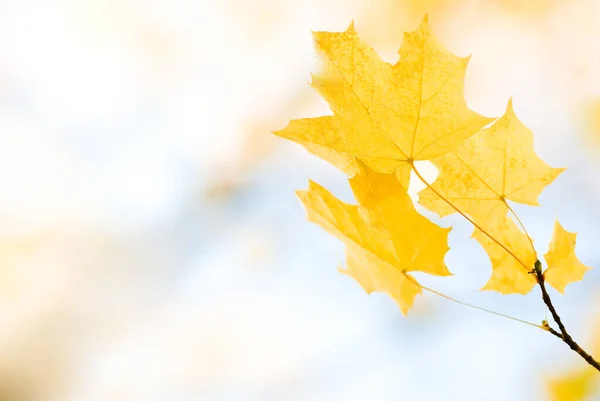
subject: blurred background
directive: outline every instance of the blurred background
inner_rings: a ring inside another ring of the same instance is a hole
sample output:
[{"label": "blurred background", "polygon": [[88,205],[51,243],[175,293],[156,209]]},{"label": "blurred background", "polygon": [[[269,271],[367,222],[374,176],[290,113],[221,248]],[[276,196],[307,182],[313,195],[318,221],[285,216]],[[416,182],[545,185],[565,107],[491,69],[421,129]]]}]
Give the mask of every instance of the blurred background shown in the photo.
[{"label": "blurred background", "polygon": [[[370,400],[593,400],[596,377],[586,373],[584,361],[553,337],[531,327],[461,307],[429,294],[419,297],[408,317],[403,317],[393,301],[380,293],[367,296],[358,284],[336,271],[343,262],[343,245],[307,220],[293,191],[306,188],[309,176],[349,202],[352,198],[344,175],[300,147],[269,134],[292,119],[329,114],[327,106],[309,87],[310,73],[317,69],[310,30],[342,31],[354,19],[357,32],[387,60],[395,63],[403,32],[415,29],[427,11],[434,31],[447,48],[461,56],[472,54],[466,84],[468,106],[485,115],[501,116],[511,95],[517,114],[534,133],[537,153],[551,165],[571,167],[541,195],[542,208],[516,208],[543,254],[557,217],[567,230],[578,232],[577,256],[588,266],[599,264],[600,182],[600,1],[594,0],[52,0],[0,1],[0,378],[1,401],[198,400],[231,401]],[[454,226],[447,262],[453,278],[418,277],[425,284],[460,299],[537,323],[547,316],[537,289],[525,297],[476,291],[490,278],[490,263],[481,247],[469,238],[471,226],[452,216],[438,223]],[[594,268],[581,283],[570,284],[564,297],[552,292],[556,304],[576,340],[600,356],[600,330],[593,329],[599,309],[600,273]]]}]

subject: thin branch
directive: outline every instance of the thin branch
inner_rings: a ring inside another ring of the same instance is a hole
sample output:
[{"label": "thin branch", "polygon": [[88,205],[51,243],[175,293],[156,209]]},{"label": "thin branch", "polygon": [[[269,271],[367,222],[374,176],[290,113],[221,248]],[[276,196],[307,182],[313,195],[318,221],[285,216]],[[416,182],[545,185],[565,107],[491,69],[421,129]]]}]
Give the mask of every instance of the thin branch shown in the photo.
[{"label": "thin branch", "polygon": [[[584,359],[589,364],[600,372],[600,363],[578,345],[572,338],[567,331],[551,300],[545,286],[545,280],[541,266],[541,262],[537,260],[532,271],[525,263],[503,244],[484,230],[468,216],[460,210],[451,202],[428,183],[416,168],[412,160],[408,162],[417,176],[423,183],[441,199],[445,202],[502,248],[524,267],[527,269],[530,274],[534,274],[542,292],[542,297],[544,302],[550,311],[553,318],[559,327],[560,333],[553,329],[545,322],[539,327],[559,338]],[[528,237],[535,254],[535,249],[533,246],[533,242],[527,233],[522,223],[513,210],[507,205],[518,221]],[[497,314],[491,310],[491,313]]]},{"label": "thin branch", "polygon": [[600,363],[584,350],[575,342],[567,331],[563,323],[552,302],[545,285],[545,279],[541,267],[541,262],[538,260],[532,273],[535,274],[536,278],[541,290],[543,300],[550,311],[553,318],[559,327],[560,333],[557,332],[548,326],[546,328],[547,331],[560,338],[574,351],[578,354],[589,364],[599,371],[600,371]]},{"label": "thin branch", "polygon": [[558,332],[554,329],[553,328],[548,326],[545,329],[552,334],[562,340],[563,338],[562,334]]}]

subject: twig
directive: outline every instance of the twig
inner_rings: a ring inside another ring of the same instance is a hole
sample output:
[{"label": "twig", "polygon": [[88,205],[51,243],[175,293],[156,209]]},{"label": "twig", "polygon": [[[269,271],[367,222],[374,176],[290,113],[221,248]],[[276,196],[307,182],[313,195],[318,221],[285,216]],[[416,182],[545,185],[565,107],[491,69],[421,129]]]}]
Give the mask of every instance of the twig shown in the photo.
[{"label": "twig", "polygon": [[558,332],[554,329],[553,328],[548,326],[545,329],[552,334],[562,340],[563,338],[562,334]]},{"label": "twig", "polygon": [[[537,260],[533,269],[529,273],[535,275],[537,282],[541,288],[543,301],[550,311],[554,320],[560,328],[560,333],[550,327],[546,322],[540,327],[559,338],[584,359],[589,364],[600,372],[600,363],[596,361],[593,357],[581,348],[572,338],[567,331],[561,319],[553,305],[545,286],[545,279],[542,271],[541,262]],[[484,230],[474,221],[428,183],[416,168],[414,161],[410,160],[409,163],[417,176],[429,189],[483,233],[496,243],[524,267],[529,270],[527,265],[505,245]],[[523,229],[523,225],[514,212],[507,203],[507,205],[515,216]],[[533,242],[527,233],[527,235],[533,248]]]},{"label": "twig", "polygon": [[558,337],[585,360],[589,365],[593,366],[596,370],[600,371],[600,363],[578,345],[572,338],[567,331],[550,298],[545,285],[545,279],[541,267],[541,263],[538,259],[535,264],[535,268],[532,272],[535,276],[542,292],[542,297],[544,302],[550,311],[554,321],[556,322],[560,329],[560,333],[548,326],[546,328],[550,333]]}]

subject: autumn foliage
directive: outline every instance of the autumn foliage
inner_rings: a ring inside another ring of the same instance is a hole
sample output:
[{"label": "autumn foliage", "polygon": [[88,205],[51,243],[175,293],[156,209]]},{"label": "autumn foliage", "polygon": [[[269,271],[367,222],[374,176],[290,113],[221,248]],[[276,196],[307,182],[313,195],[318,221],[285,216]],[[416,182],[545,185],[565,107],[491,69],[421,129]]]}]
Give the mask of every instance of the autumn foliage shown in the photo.
[{"label": "autumn foliage", "polygon": [[[493,270],[492,276],[484,288],[505,293],[528,293],[537,282],[531,272],[538,258],[533,243],[511,208],[510,201],[536,206],[539,193],[565,169],[548,167],[533,151],[533,134],[517,118],[510,100],[505,115],[496,119],[481,116],[467,107],[463,94],[464,78],[469,58],[460,58],[447,51],[437,42],[426,18],[417,30],[405,35],[398,62],[392,65],[384,61],[359,38],[352,25],[343,33],[315,32],[314,37],[323,62],[323,70],[313,77],[312,85],[329,103],[334,115],[296,120],[275,134],[299,143],[353,177],[350,181],[358,206],[343,203],[317,184],[311,182],[309,190],[298,192],[310,219],[341,239],[347,246],[348,275],[354,277],[368,292],[381,291],[391,295],[405,314],[409,310],[421,288],[407,272],[418,271],[438,275],[450,275],[444,263],[448,231],[432,223],[416,211],[407,193],[411,171],[428,186],[419,193],[419,204],[441,216],[459,212],[475,226],[473,237],[481,243],[491,259]],[[587,268],[574,255],[575,235],[567,232],[557,221],[552,243],[546,257],[546,281],[562,292],[569,282],[582,279]],[[439,178],[432,184],[426,182],[413,163],[422,160],[430,161],[439,169]]]},{"label": "autumn foliage", "polygon": [[[314,32],[314,41],[323,67],[313,77],[311,85],[329,104],[332,115],[294,120],[275,134],[300,144],[347,174],[357,204],[348,204],[338,199],[323,187],[311,181],[307,190],[298,191],[298,195],[310,219],[346,244],[346,268],[341,272],[352,277],[369,293],[376,291],[387,293],[406,315],[423,289],[438,293],[419,284],[411,272],[422,272],[439,276],[452,275],[444,261],[450,228],[442,228],[418,212],[407,192],[411,178],[421,180],[425,187],[418,195],[420,205],[442,217],[458,213],[474,226],[472,237],[479,242],[491,260],[492,275],[483,289],[508,294],[527,294],[538,284],[560,330],[555,330],[546,322],[538,326],[560,338],[590,362],[593,358],[580,349],[568,334],[553,306],[545,288],[546,282],[562,293],[569,283],[581,280],[588,269],[575,255],[576,234],[569,232],[557,221],[549,248],[544,255],[545,272],[532,239],[511,205],[515,203],[537,206],[540,193],[559,176],[564,169],[549,166],[534,153],[532,132],[519,120],[510,99],[503,116],[485,117],[468,108],[464,96],[464,80],[469,59],[454,56],[437,41],[426,17],[417,30],[405,34],[396,64],[384,62],[374,50],[361,40],[352,24],[345,32]],[[435,182],[427,182],[416,161],[428,161],[437,168],[439,174]]]}]

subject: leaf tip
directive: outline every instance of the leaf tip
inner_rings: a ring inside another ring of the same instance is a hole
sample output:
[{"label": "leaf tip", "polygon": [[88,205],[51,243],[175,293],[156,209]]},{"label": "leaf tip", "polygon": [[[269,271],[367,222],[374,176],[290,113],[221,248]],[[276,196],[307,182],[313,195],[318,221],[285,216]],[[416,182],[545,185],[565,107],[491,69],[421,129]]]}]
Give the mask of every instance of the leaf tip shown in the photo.
[{"label": "leaf tip", "polygon": [[310,179],[308,181],[308,185],[307,189],[300,189],[295,191],[296,196],[298,197],[301,201],[309,196],[309,194],[319,189],[320,185]]},{"label": "leaf tip", "polygon": [[273,130],[270,131],[271,134],[284,138],[284,136],[286,129],[289,127],[290,123],[294,120],[290,120],[287,125],[282,128]]},{"label": "leaf tip", "polygon": [[415,34],[420,35],[424,34],[429,35],[431,32],[431,28],[428,14],[426,13],[423,18],[421,22],[415,31],[410,32],[406,32],[404,33],[405,39],[407,35],[413,35]]},{"label": "leaf tip", "polygon": [[297,190],[296,189],[295,194],[299,201],[303,204],[307,197],[308,196],[309,190]]},{"label": "leaf tip", "polygon": [[554,223],[554,230],[563,230],[564,232],[564,229],[558,220],[557,218]]},{"label": "leaf tip", "polygon": [[557,167],[559,168],[555,168],[556,172],[556,177],[557,177],[562,174],[562,173],[568,169],[568,167]]},{"label": "leaf tip", "polygon": [[506,109],[506,114],[510,114],[508,113],[514,114],[513,99],[513,97],[511,96],[508,101]]},{"label": "leaf tip", "polygon": [[352,19],[347,29],[346,30],[347,33],[351,33],[356,32],[355,29],[355,23],[354,19]]},{"label": "leaf tip", "polygon": [[308,182],[308,191],[314,190],[320,188],[320,185],[311,179],[309,179]]}]

